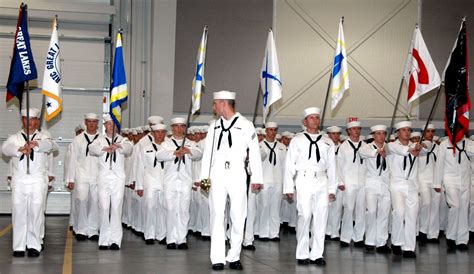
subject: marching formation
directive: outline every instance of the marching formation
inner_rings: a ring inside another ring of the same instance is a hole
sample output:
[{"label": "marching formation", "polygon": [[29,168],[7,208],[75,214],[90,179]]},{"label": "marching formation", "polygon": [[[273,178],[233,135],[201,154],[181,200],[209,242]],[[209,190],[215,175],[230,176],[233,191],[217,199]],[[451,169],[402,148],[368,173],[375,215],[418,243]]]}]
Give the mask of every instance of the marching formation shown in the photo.
[{"label": "marching formation", "polygon": [[[465,137],[453,146],[449,138],[434,137],[435,128],[431,123],[423,130],[424,136],[407,121],[397,122],[394,134],[386,143],[387,125],[370,126],[371,134],[364,138],[361,134],[361,122],[356,118],[349,119],[346,126],[347,138],[342,133],[342,128],[335,126],[327,127],[327,133],[320,131],[320,109],[315,107],[305,109],[302,116],[303,132],[278,134],[278,123],[269,121],[264,129],[258,128],[235,110],[235,93],[227,91],[214,92],[214,110],[219,118],[210,122],[208,126],[193,126],[186,130],[186,119],[179,117],[172,118],[168,127],[161,116],[150,116],[146,126],[118,131],[109,115],[99,116],[93,113],[84,115],[84,123],[76,128],[76,135],[66,153],[65,180],[71,192],[70,228],[74,231],[77,241],[96,240],[100,250],[120,250],[122,241],[123,227],[131,229],[150,246],[157,241],[170,249],[188,249],[187,237],[191,233],[211,242],[211,261],[213,270],[222,270],[228,261],[230,269],[241,269],[240,250],[255,250],[254,240],[277,241],[283,228],[297,233],[296,260],[301,265],[325,265],[324,240],[339,241],[342,249],[352,244],[369,252],[387,253],[408,258],[416,258],[415,244],[437,243],[444,232],[449,251],[466,250],[470,231],[474,233],[474,209],[471,192],[473,182],[474,142]],[[39,130],[39,110],[31,108],[27,120],[26,109],[22,111],[23,130],[10,136],[2,145],[3,154],[11,158],[13,241],[14,256],[40,256],[44,234],[44,213],[52,151],[58,148],[47,132]],[[201,189],[202,179],[210,179],[211,188]],[[97,129],[102,121],[106,134],[100,134]],[[226,240],[230,246],[226,254]]]}]

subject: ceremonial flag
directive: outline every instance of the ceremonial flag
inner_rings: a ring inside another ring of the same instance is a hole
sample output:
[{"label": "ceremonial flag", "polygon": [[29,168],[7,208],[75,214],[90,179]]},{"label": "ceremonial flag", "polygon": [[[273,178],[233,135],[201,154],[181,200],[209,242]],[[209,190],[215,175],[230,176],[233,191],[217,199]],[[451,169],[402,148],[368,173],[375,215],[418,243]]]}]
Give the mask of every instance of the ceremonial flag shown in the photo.
[{"label": "ceremonial flag", "polygon": [[203,87],[205,87],[205,80],[204,75],[206,54],[208,29],[205,25],[203,32],[202,38],[199,47],[197,56],[196,67],[195,75],[192,82],[192,92],[193,90],[192,99],[192,107],[191,114],[196,113],[200,108],[200,104]]},{"label": "ceremonial flag", "polygon": [[469,131],[469,122],[470,100],[468,86],[468,62],[466,25],[465,18],[463,18],[460,30],[443,74],[446,98],[445,123],[445,129],[452,144],[454,145],[464,137]]},{"label": "ceremonial flag", "polygon": [[61,112],[62,108],[62,91],[61,84],[60,61],[59,55],[60,51],[57,28],[58,29],[56,16],[53,20],[53,28],[50,42],[49,47],[46,58],[45,67],[42,85],[42,94],[46,96],[46,120],[49,121]]},{"label": "ceremonial flag", "polygon": [[434,64],[418,27],[415,28],[404,74],[405,81],[408,86],[408,95],[407,99],[409,104],[422,95],[427,93],[440,86],[441,82],[439,74]]},{"label": "ceremonial flag", "polygon": [[111,89],[110,102],[110,114],[112,119],[120,131],[122,119],[121,112],[121,105],[127,100],[128,96],[128,92],[126,80],[125,69],[123,58],[122,43],[121,32],[117,32],[116,45],[113,68]]},{"label": "ceremonial flag", "polygon": [[263,123],[265,123],[270,111],[270,106],[280,99],[281,99],[282,95],[282,83],[280,77],[279,67],[275,43],[272,30],[270,29],[268,33],[266,48],[261,70],[260,85],[263,95]]},{"label": "ceremonial flag", "polygon": [[16,31],[11,63],[7,86],[6,102],[9,102],[13,97],[17,97],[20,103],[21,108],[22,98],[24,88],[24,82],[38,78],[37,77],[37,71],[33,57],[29,37],[27,19],[27,6],[22,3],[20,8]]},{"label": "ceremonial flag", "polygon": [[341,18],[339,25],[339,31],[337,40],[332,73],[331,89],[331,93],[332,99],[331,109],[334,110],[339,102],[343,97],[345,91],[349,89],[349,78],[347,57],[346,52],[344,35],[343,28],[343,18]]}]

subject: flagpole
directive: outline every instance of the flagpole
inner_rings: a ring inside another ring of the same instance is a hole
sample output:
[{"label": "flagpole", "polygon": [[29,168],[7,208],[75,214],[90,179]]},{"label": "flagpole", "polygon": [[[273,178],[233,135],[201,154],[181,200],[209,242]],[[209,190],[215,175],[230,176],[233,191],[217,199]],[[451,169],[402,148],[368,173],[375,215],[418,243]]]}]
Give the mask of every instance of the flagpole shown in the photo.
[{"label": "flagpole", "polygon": [[331,71],[329,79],[329,81],[325,98],[323,109],[322,116],[321,114],[320,130],[324,129],[323,128],[324,121],[327,104],[328,98],[329,97],[330,89],[332,81],[332,71]]},{"label": "flagpole", "polygon": [[[30,137],[29,139],[30,131],[29,133],[30,123],[30,114],[29,110],[30,106],[29,89],[29,81],[26,81],[25,83],[26,95],[26,115],[27,119],[26,126],[26,134],[27,138],[26,143],[29,147]],[[30,174],[30,155],[28,154],[26,158],[27,158],[27,174]],[[28,152],[31,153],[31,152],[32,151]]]},{"label": "flagpole", "polygon": [[[184,147],[186,138],[188,132],[188,128],[190,124],[190,121],[193,104],[191,99],[191,101],[190,106],[188,112],[186,120],[186,126],[185,131],[182,142],[179,148],[180,149]],[[178,167],[177,169],[179,172],[181,163],[182,158],[179,158],[178,163]],[[184,155],[183,157],[185,157]]]},{"label": "flagpole", "polygon": [[260,84],[259,82],[257,90],[257,95],[254,111],[253,115],[252,122],[255,128],[255,126],[257,116],[259,103],[261,95],[261,91]]}]

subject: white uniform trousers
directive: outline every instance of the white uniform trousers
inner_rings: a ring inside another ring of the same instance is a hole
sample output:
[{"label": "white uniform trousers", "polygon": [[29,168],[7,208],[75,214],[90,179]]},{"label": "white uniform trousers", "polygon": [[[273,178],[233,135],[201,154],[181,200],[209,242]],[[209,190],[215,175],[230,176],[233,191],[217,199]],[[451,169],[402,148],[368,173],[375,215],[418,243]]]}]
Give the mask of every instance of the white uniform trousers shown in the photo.
[{"label": "white uniform trousers", "polygon": [[138,195],[133,189],[132,200],[132,210],[131,208],[132,216],[132,228],[139,232],[143,232],[143,224],[144,220],[142,219],[143,205],[143,197],[138,196]]},{"label": "white uniform trousers", "polygon": [[[190,206],[191,192],[191,188],[178,190],[174,189],[166,189],[165,185],[164,195],[165,199],[166,219],[166,240],[168,244],[174,243],[179,244],[186,243],[186,238],[187,234],[188,224],[190,216],[189,210]],[[174,183],[182,183],[180,182],[171,182]]]},{"label": "white uniform trousers", "polygon": [[440,197],[439,220],[440,230],[442,230],[446,232],[447,226],[448,205],[446,199],[446,194],[444,189],[442,189]]},{"label": "white uniform trousers", "polygon": [[390,189],[392,200],[392,224],[391,239],[392,245],[402,246],[401,247],[403,251],[414,251],[416,246],[416,227],[419,204],[418,190],[414,182],[408,181],[399,181],[392,184]]},{"label": "white uniform trousers", "polygon": [[190,212],[190,217],[188,227],[188,229],[193,231],[194,232],[200,232],[201,230],[199,217],[200,219],[201,203],[201,195],[198,190],[196,191],[192,191],[191,193]]},{"label": "white uniform trousers", "polygon": [[124,190],[123,208],[122,211],[122,224],[126,224],[128,227],[129,223],[128,220],[130,213],[129,215],[130,205],[130,194],[129,190],[131,190],[127,187],[125,187]]},{"label": "white uniform trousers", "polygon": [[257,205],[258,201],[257,196],[260,195],[260,192],[253,192],[249,186],[248,194],[247,211],[247,216],[245,226],[245,231],[243,243],[244,246],[252,245],[254,240],[254,235],[258,235],[258,219],[257,212],[259,209]]},{"label": "white uniform trousers", "polygon": [[[469,231],[474,232],[474,186],[471,182],[470,190],[470,197],[469,214]],[[472,178],[470,182],[474,181],[474,178]],[[470,175],[472,176],[474,177],[474,175]]]},{"label": "white uniform trousers", "polygon": [[367,245],[379,247],[383,246],[387,243],[388,235],[388,229],[391,206],[391,202],[389,186],[383,182],[367,181],[370,186],[366,185],[365,191],[366,197],[366,215],[365,244]]},{"label": "white uniform trousers", "polygon": [[[319,178],[315,178],[312,176],[301,176],[297,176],[296,181],[297,209],[298,214],[297,229],[296,237],[297,235],[296,259],[307,259],[314,260],[320,258],[322,258],[324,250],[324,244],[326,229],[326,225],[320,225],[327,223],[328,215],[328,209],[329,203],[327,185],[327,178],[323,177]],[[311,230],[311,244],[309,236],[310,228]]]},{"label": "white uniform trousers", "polygon": [[457,187],[453,186],[445,186],[446,199],[448,206],[448,214],[447,221],[446,238],[455,241],[457,245],[462,244],[467,244],[469,239],[468,220],[469,196],[470,192],[470,188],[467,186],[461,186]]},{"label": "white uniform trousers", "polygon": [[257,196],[259,208],[258,235],[263,238],[275,238],[279,237],[280,223],[280,209],[282,197],[282,184],[265,184],[263,188]]},{"label": "white uniform trousers", "polygon": [[13,179],[11,184],[12,190],[12,215],[13,237],[13,251],[25,251],[27,247],[41,251],[41,245],[42,241],[41,236],[42,226],[44,226],[44,196],[46,192],[47,185],[43,178],[35,178],[30,174],[29,178],[24,180],[29,182],[28,185]]},{"label": "white uniform trousers", "polygon": [[340,232],[342,213],[342,205],[343,207],[342,201],[343,193],[342,191],[338,189],[336,195],[336,200],[329,203],[328,212],[328,221],[326,235],[332,236],[331,237],[331,238],[335,238],[340,237]]},{"label": "white uniform trousers", "polygon": [[200,206],[201,206],[199,217],[199,225],[201,230],[200,231],[202,236],[210,236],[210,218],[209,203],[209,199],[207,195],[202,193],[199,189],[198,191],[201,196],[201,202]]},{"label": "white uniform trousers", "polygon": [[106,176],[105,178],[101,178],[98,185],[100,219],[100,225],[99,246],[109,246],[115,243],[120,247],[121,245],[123,233],[121,222],[124,191],[124,180],[120,179],[115,176]]},{"label": "white uniform trousers", "polygon": [[166,236],[166,212],[164,202],[164,192],[157,188],[145,186],[144,193],[144,205],[146,213],[145,212],[144,229],[144,236],[146,240],[151,239],[163,240]]},{"label": "white uniform trousers", "polygon": [[[231,262],[240,260],[241,247],[243,240],[245,221],[247,214],[247,199],[246,190],[247,192],[246,179],[247,175],[243,172],[237,172],[238,168],[234,169],[213,169],[213,173],[219,174],[211,174],[212,185],[209,194],[210,221],[211,239],[211,246],[210,257],[212,264]],[[226,225],[225,220],[227,197],[229,197],[230,203],[229,209],[228,207],[230,228],[230,247],[226,257],[225,246],[225,241],[226,237],[225,233]]]},{"label": "white uniform trousers", "polygon": [[76,191],[73,189],[74,190],[70,191],[70,211],[69,226],[74,227],[74,222],[76,217],[75,206],[76,205],[75,201]]},{"label": "white uniform trousers", "polygon": [[74,230],[76,234],[80,234],[88,236],[98,235],[99,225],[98,190],[97,182],[95,180],[85,181],[80,180],[76,181],[74,188],[76,193],[75,196],[75,212]]},{"label": "white uniform trousers", "polygon": [[439,216],[440,200],[441,194],[435,191],[432,187],[421,184],[419,191],[420,193],[420,199],[419,222],[419,231],[423,233],[427,234],[428,239],[438,238],[439,232]]},{"label": "white uniform trousers", "polygon": [[346,186],[346,188],[343,192],[342,197],[343,209],[343,213],[341,229],[341,235],[340,240],[347,243],[351,243],[351,238],[354,242],[358,242],[363,240],[365,229],[365,212],[366,208],[365,201],[365,192],[364,187],[356,187]]}]

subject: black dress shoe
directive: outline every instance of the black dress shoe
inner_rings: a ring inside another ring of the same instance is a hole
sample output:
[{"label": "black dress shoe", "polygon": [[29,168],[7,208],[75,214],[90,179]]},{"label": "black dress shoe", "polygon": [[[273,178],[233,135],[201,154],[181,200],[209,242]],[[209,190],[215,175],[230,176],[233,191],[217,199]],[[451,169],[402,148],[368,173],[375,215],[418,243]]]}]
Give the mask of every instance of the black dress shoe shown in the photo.
[{"label": "black dress shoe", "polygon": [[197,231],[192,234],[196,237],[201,237],[201,232]]},{"label": "black dress shoe", "polygon": [[331,240],[331,236],[329,235],[325,235],[325,240]]},{"label": "black dress shoe", "polygon": [[73,230],[73,226],[69,226],[69,230],[72,231]]},{"label": "black dress shoe", "polygon": [[254,239],[258,240],[259,239],[259,235],[254,235]]},{"label": "black dress shoe", "polygon": [[76,234],[75,236],[77,241],[85,241],[87,238],[87,236],[82,234]]},{"label": "black dress shoe", "polygon": [[146,245],[154,245],[154,239],[146,239],[145,241]]},{"label": "black dress shoe", "polygon": [[243,270],[243,267],[239,259],[238,261],[232,262],[229,263],[229,268],[235,270]]},{"label": "black dress shoe", "polygon": [[296,228],[294,227],[290,227],[289,229],[289,233],[292,234],[296,234]]},{"label": "black dress shoe", "polygon": [[359,242],[354,242],[354,246],[360,248],[366,247],[365,246],[365,245],[364,241],[357,241]]},{"label": "black dress shoe", "polygon": [[45,247],[44,249],[44,244],[41,244],[41,251],[44,251]]},{"label": "black dress shoe", "polygon": [[413,251],[403,251],[403,257],[406,258],[416,258],[416,253]]},{"label": "black dress shoe", "polygon": [[435,244],[439,244],[440,242],[438,238],[430,238],[432,239],[428,239],[427,242],[430,243]]},{"label": "black dress shoe", "polygon": [[270,238],[270,241],[275,242],[280,242],[280,238],[278,237],[273,237],[275,238]]},{"label": "black dress shoe", "polygon": [[94,236],[90,236],[88,239],[92,241],[98,241],[99,239],[99,235],[92,235]]},{"label": "black dress shoe", "polygon": [[387,245],[386,245],[382,246],[376,248],[377,253],[386,254],[392,253],[391,252],[390,246],[389,248]]},{"label": "black dress shoe", "polygon": [[120,250],[120,246],[119,248],[118,244],[114,243],[110,246],[110,250]]},{"label": "black dress shoe", "polygon": [[14,251],[13,253],[13,257],[24,257],[25,255],[25,251]]},{"label": "black dress shoe", "polygon": [[447,246],[447,250],[448,252],[452,252],[456,250],[456,245],[454,240],[446,239]]},{"label": "black dress shoe", "polygon": [[421,232],[419,232],[419,234],[417,238],[418,242],[421,244],[426,244],[427,242],[427,235],[425,233]]},{"label": "black dress shoe", "polygon": [[340,238],[339,237],[335,237],[330,239],[332,241],[340,241]]},{"label": "black dress shoe", "polygon": [[252,244],[250,245],[242,245],[242,249],[246,250],[255,251],[256,249],[254,245]]},{"label": "black dress shoe", "polygon": [[211,237],[209,236],[203,236],[201,237],[203,241],[210,241],[211,239]]},{"label": "black dress shoe", "polygon": [[224,269],[224,264],[220,263],[216,263],[218,264],[213,264],[212,266],[212,270],[216,271],[220,271]]},{"label": "black dress shoe", "polygon": [[300,265],[308,265],[310,264],[310,260],[308,259],[297,259],[297,264]]},{"label": "black dress shoe", "polygon": [[166,245],[166,238],[164,238],[158,242],[160,243],[158,244],[162,245]]},{"label": "black dress shoe", "polygon": [[127,228],[127,224],[123,223],[122,222],[122,227],[125,228]]},{"label": "black dress shoe", "polygon": [[177,247],[175,243],[169,243],[171,244],[167,244],[167,249],[170,250],[176,249]]},{"label": "black dress shoe", "polygon": [[27,253],[28,257],[39,257],[40,253],[38,250],[34,249],[28,249]]},{"label": "black dress shoe", "polygon": [[107,250],[110,248],[108,246],[104,245],[100,245],[99,248],[99,250]]},{"label": "black dress shoe", "polygon": [[187,243],[180,243],[182,244],[178,244],[177,247],[179,250],[187,250],[188,248],[188,247]]},{"label": "black dress shoe", "polygon": [[393,254],[397,256],[401,256],[403,254],[401,248],[401,246],[393,245],[391,246],[392,252]]},{"label": "black dress shoe", "polygon": [[365,249],[367,253],[368,252],[371,253],[375,251],[375,246],[369,245],[365,245]]},{"label": "black dress shoe", "polygon": [[326,264],[326,260],[325,262],[324,258],[320,257],[322,258],[319,258],[315,260],[310,260],[310,263],[313,264],[320,266],[325,266]]},{"label": "black dress shoe", "polygon": [[268,242],[270,239],[266,237],[260,237],[259,240],[263,242]]},{"label": "black dress shoe", "polygon": [[340,241],[340,246],[343,247],[349,247],[350,244],[346,242],[342,241]]},{"label": "black dress shoe", "polygon": [[468,246],[465,244],[458,244],[460,245],[456,245],[456,248],[461,251],[466,251],[468,250]]}]

